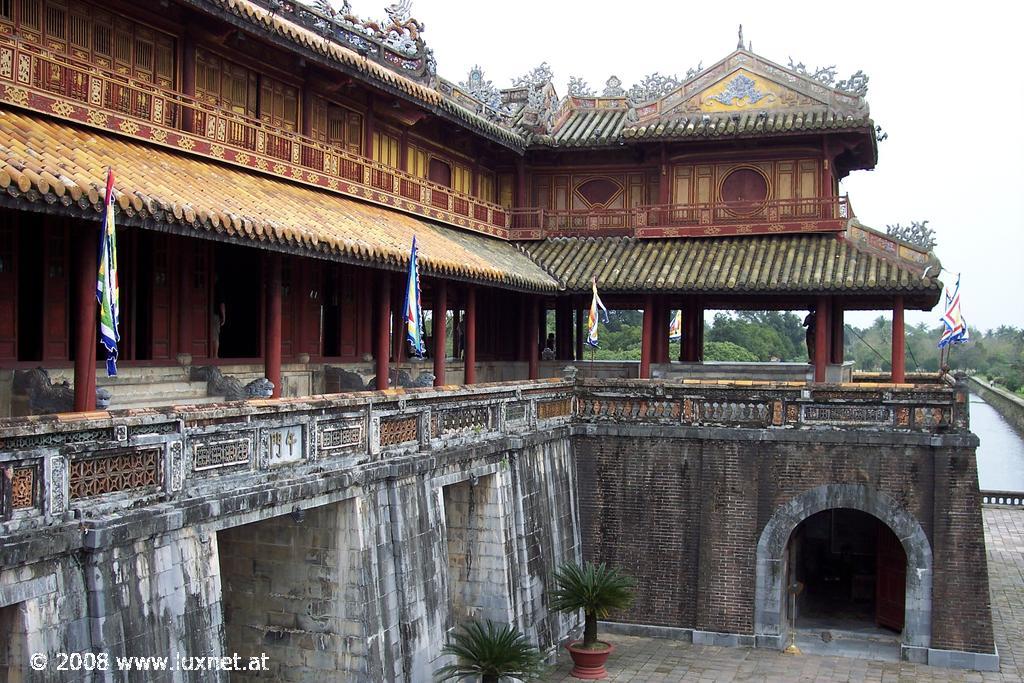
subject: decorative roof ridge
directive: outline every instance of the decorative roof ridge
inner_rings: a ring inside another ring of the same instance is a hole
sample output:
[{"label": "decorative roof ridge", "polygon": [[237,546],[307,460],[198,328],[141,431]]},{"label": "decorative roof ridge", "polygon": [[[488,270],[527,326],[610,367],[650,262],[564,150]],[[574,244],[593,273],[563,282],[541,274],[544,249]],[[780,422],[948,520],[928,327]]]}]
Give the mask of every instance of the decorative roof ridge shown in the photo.
[{"label": "decorative roof ridge", "polygon": [[[925,285],[931,283],[926,281],[938,281],[938,275],[941,271],[941,264],[933,249],[928,249],[862,224],[855,216],[849,220],[845,232],[838,233],[838,237],[860,251],[866,252],[883,259],[898,267],[905,268],[920,276]],[[934,277],[925,277],[927,272],[934,272]]]},{"label": "decorative roof ridge", "polygon": [[[525,140],[517,131],[494,122],[443,92],[418,81],[363,54],[352,48],[318,34],[301,24],[261,6],[259,0],[183,0],[194,6],[227,12],[263,30],[276,34],[293,43],[317,53],[339,64],[370,76],[379,82],[477,127],[480,131],[517,151],[522,151],[526,144]],[[263,0],[269,4],[280,4],[280,0]],[[437,81],[436,74],[431,74],[431,80]]]}]

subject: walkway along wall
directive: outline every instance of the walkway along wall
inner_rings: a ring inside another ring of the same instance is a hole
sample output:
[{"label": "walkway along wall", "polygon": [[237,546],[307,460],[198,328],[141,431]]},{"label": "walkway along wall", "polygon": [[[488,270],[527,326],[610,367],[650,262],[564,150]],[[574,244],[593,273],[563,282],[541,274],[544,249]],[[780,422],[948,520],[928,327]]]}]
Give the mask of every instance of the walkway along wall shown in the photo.
[{"label": "walkway along wall", "polygon": [[995,386],[975,376],[970,376],[967,381],[971,390],[996,409],[1016,430],[1019,434],[1024,435],[1024,398],[1016,395],[1001,387]]}]

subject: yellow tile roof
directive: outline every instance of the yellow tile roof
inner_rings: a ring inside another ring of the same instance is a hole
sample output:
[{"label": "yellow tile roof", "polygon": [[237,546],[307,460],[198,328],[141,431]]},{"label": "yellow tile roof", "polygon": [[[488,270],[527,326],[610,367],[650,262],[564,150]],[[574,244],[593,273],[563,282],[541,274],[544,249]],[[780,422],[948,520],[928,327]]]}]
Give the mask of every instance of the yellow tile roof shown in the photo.
[{"label": "yellow tile roof", "polygon": [[65,206],[73,215],[98,215],[107,165],[114,169],[119,203],[126,215],[141,223],[168,223],[177,226],[179,232],[200,236],[210,232],[256,243],[273,243],[380,266],[401,267],[406,265],[412,238],[416,234],[423,272],[530,290],[554,290],[558,283],[509,242],[434,224],[399,212],[208,161],[27,114],[0,110],[0,187],[24,201],[48,201]]}]

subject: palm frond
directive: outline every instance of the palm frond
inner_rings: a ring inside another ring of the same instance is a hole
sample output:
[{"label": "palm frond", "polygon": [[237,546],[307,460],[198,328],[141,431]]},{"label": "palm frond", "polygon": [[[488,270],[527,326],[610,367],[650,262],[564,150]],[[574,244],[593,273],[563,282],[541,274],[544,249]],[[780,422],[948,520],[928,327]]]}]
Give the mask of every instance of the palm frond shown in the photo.
[{"label": "palm frond", "polygon": [[551,593],[550,609],[569,612],[581,610],[588,614],[593,614],[600,618],[606,617],[613,611],[627,608],[632,604],[634,580],[617,569],[603,564],[585,562],[582,566],[575,563],[565,563],[554,574],[555,589]]},{"label": "palm frond", "polygon": [[464,625],[452,635],[451,641],[442,648],[442,654],[451,655],[457,658],[457,663],[447,665],[434,672],[439,681],[460,680],[464,678],[478,676],[499,678],[503,676],[528,680],[538,678],[544,671],[544,661],[540,653],[518,629],[509,624],[496,624],[489,620],[484,623],[474,621]]}]

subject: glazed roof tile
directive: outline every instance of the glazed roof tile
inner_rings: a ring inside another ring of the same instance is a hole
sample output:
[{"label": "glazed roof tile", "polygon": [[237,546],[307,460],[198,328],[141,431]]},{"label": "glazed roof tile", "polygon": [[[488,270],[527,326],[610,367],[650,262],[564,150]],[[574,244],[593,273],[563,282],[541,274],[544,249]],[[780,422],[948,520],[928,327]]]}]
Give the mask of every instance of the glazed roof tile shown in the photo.
[{"label": "glazed roof tile", "polygon": [[[557,279],[567,291],[588,292],[594,277],[600,290],[624,292],[653,291],[698,293],[722,293],[920,294],[937,298],[940,286],[937,280],[921,276],[922,269],[873,252],[848,239],[829,234],[812,235],[776,235],[712,238],[643,239],[623,237],[557,238],[522,244],[520,248]],[[870,229],[857,225],[852,229],[859,234]]]},{"label": "glazed roof tile", "polygon": [[0,110],[0,187],[20,202],[43,201],[62,207],[69,213],[97,216],[102,208],[102,187],[108,166],[114,168],[118,203],[125,214],[136,222],[174,224],[182,232],[199,236],[212,233],[250,243],[280,246],[384,267],[401,268],[407,263],[412,237],[417,236],[422,272],[529,290],[554,290],[557,283],[511,243],[435,224],[401,213],[332,194],[109,135],[72,127],[46,118]]}]

